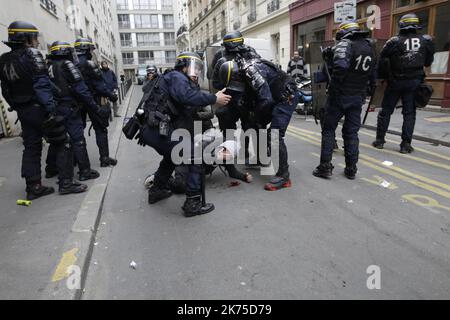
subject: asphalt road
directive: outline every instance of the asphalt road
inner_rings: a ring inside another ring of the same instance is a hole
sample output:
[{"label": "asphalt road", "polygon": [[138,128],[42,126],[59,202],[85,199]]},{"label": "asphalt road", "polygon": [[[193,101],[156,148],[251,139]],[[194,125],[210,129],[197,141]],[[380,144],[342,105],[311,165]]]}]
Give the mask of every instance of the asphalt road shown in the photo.
[{"label": "asphalt road", "polygon": [[[343,175],[343,149],[335,154],[335,174],[331,180],[316,179],[311,173],[319,161],[320,130],[313,121],[296,115],[292,121],[287,140],[290,156],[290,167],[293,187],[275,192],[263,191],[263,185],[269,179],[253,171],[255,182],[229,188],[230,180],[217,170],[207,181],[207,199],[216,205],[216,210],[208,215],[188,219],[183,217],[181,209],[185,197],[177,196],[150,206],[143,185],[143,178],[157,168],[160,158],[154,151],[122,138],[118,152],[119,166],[114,168],[106,196],[83,299],[391,299],[450,299],[450,149],[415,141],[416,152],[411,155],[398,154],[399,137],[390,136],[384,151],[369,147],[375,133],[361,130],[361,158],[357,180],[349,181]],[[368,290],[369,266],[380,267],[380,289]],[[136,89],[131,108],[138,103],[140,95]],[[137,264],[136,269],[130,268],[132,260]]]}]

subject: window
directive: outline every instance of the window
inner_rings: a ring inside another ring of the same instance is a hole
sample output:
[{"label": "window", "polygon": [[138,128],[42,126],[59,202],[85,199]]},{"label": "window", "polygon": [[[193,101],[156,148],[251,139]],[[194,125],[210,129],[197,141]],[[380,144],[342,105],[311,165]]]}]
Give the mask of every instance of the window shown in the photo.
[{"label": "window", "polygon": [[162,10],[171,10],[173,9],[173,5],[172,0],[162,0],[161,2]]},{"label": "window", "polygon": [[164,42],[165,46],[174,46],[175,44],[175,34],[173,32],[167,33],[168,32],[164,33]]},{"label": "window", "polygon": [[133,0],[133,6],[135,10],[157,10],[157,0]]},{"label": "window", "polygon": [[135,24],[136,28],[151,28],[156,29],[159,27],[158,16],[159,15],[135,15]]},{"label": "window", "polygon": [[57,15],[57,10],[56,6],[54,2],[50,0],[40,0],[41,6],[42,7],[54,15]]},{"label": "window", "polygon": [[126,64],[130,65],[128,64],[134,64],[134,57],[133,52],[129,52],[125,53],[122,53],[123,64],[128,65]]},{"label": "window", "polygon": [[395,4],[396,8],[398,8],[413,5],[422,2],[427,1],[425,0],[395,0]]},{"label": "window", "polygon": [[444,74],[448,71],[448,67],[450,40],[450,31],[449,27],[450,23],[450,5],[448,2],[447,4],[440,6],[436,8],[435,22],[434,41],[436,52],[434,56],[434,61],[431,67],[431,73],[436,74]]},{"label": "window", "polygon": [[127,10],[128,8],[128,0],[117,0],[117,10]]},{"label": "window", "polygon": [[138,52],[139,64],[151,64],[154,59],[154,52],[152,51],[140,51]]},{"label": "window", "polygon": [[165,53],[166,63],[175,63],[176,59],[176,52],[174,51],[166,51]]},{"label": "window", "polygon": [[119,28],[125,29],[129,29],[130,27],[130,18],[128,14],[119,14],[118,17]]},{"label": "window", "polygon": [[140,46],[160,46],[160,38],[159,33],[137,33],[137,45]]},{"label": "window", "polygon": [[121,46],[124,47],[131,47],[132,45],[131,33],[120,33]]},{"label": "window", "polygon": [[163,15],[163,28],[168,29],[173,29],[174,27],[174,19],[173,15]]}]

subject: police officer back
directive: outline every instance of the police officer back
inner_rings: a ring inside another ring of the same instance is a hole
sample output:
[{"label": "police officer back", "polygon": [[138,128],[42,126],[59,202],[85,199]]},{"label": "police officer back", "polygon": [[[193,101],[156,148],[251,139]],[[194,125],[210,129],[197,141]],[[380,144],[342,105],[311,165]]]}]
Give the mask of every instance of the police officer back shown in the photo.
[{"label": "police officer back", "polygon": [[[172,150],[178,142],[171,140],[171,135],[174,129],[181,128],[190,129],[193,125],[192,120],[188,124],[185,119],[192,119],[192,114],[198,111],[197,108],[213,104],[226,105],[229,101],[230,97],[219,92],[215,95],[200,91],[195,83],[191,80],[199,77],[203,69],[203,62],[197,54],[189,52],[183,52],[176,58],[175,70],[167,73],[161,77],[159,82],[155,87],[145,105],[146,123],[141,129],[140,140],[147,145],[155,149],[163,158],[155,175],[154,185],[149,190],[148,201],[152,204],[171,196],[172,192],[168,189],[168,182],[175,168],[171,155]],[[215,207],[211,204],[203,204],[201,195],[202,179],[202,167],[197,165],[188,165],[189,172],[186,183],[187,197],[182,209],[186,217],[194,216],[211,212]],[[193,134],[191,138],[193,144]]]},{"label": "police officer back", "polygon": [[[81,117],[80,108],[82,103],[92,110],[91,114],[97,114],[100,118],[102,109],[96,104],[82,77],[81,73],[74,63],[77,59],[74,49],[70,44],[66,42],[57,41],[52,44],[48,58],[49,62],[49,72],[51,79],[55,86],[57,93],[54,95],[58,103],[57,113],[64,117],[67,130],[70,137],[74,152],[75,160],[79,167],[79,180],[84,181],[97,178],[100,176],[98,172],[91,169],[84,133],[84,125]],[[50,148],[47,159],[47,178],[57,174],[56,167],[56,157]],[[108,117],[107,113],[102,117]]]},{"label": "police officer back", "polygon": [[[104,97],[109,98],[114,104],[118,99],[117,95],[107,88],[102,76],[102,73],[98,65],[92,61],[92,51],[95,50],[95,46],[90,39],[84,38],[76,39],[75,48],[78,55],[79,62],[78,66],[88,87],[90,90],[97,104],[101,106],[101,98]],[[100,155],[100,163],[101,167],[113,166],[117,165],[117,160],[110,157],[109,151],[108,132],[109,121],[97,121],[95,115],[91,116],[92,109],[85,105],[82,109],[82,116],[85,122],[86,118],[86,114],[89,114],[96,136],[96,140]]]},{"label": "police officer back", "polygon": [[325,108],[322,126],[322,138],[320,164],[313,172],[314,176],[325,178],[330,178],[334,167],[331,163],[335,140],[335,131],[341,118],[345,116],[342,132],[344,141],[346,167],[344,172],[347,178],[354,179],[357,172],[357,166],[359,151],[359,142],[358,133],[361,123],[360,117],[368,86],[373,87],[376,79],[375,74],[376,59],[373,42],[366,38],[368,33],[362,31],[357,23],[353,21],[346,21],[340,24],[336,37],[337,44],[333,49],[333,56],[331,64],[331,80],[329,88],[329,94]]},{"label": "police officer back", "polygon": [[35,26],[27,22],[15,21],[8,28],[8,41],[4,43],[13,50],[0,56],[0,76],[2,93],[9,105],[17,112],[22,128],[22,135],[24,147],[22,162],[22,176],[26,181],[27,200],[32,200],[54,193],[54,188],[42,185],[41,168],[42,139],[45,135],[47,140],[55,150],[57,160],[59,179],[59,194],[79,193],[87,190],[87,186],[73,182],[73,157],[62,118],[56,116],[56,104],[53,96],[52,87],[45,62],[42,55],[37,49],[39,44],[38,35],[39,31]]},{"label": "police officer back", "polygon": [[435,51],[431,36],[417,34],[417,30],[421,28],[419,24],[419,18],[414,14],[406,14],[399,21],[399,26],[400,30],[398,35],[393,37],[387,41],[380,55],[380,77],[387,80],[388,84],[384,96],[381,108],[382,108],[378,115],[377,130],[376,140],[373,142],[373,146],[379,149],[383,148],[385,141],[385,135],[388,129],[391,116],[399,99],[402,98],[402,112],[403,116],[402,137],[400,148],[400,153],[410,153],[414,150],[411,145],[414,129],[416,117],[415,98],[415,92],[420,84],[424,81],[425,75],[423,67],[428,67],[432,64]]}]

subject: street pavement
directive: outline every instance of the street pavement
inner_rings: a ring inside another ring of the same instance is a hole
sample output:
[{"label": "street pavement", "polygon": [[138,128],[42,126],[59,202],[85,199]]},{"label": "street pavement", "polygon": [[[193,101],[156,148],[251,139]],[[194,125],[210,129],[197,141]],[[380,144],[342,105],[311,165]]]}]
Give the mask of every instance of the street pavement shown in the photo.
[{"label": "street pavement", "polygon": [[[175,196],[153,205],[147,204],[147,193],[143,186],[143,178],[157,169],[161,157],[149,147],[144,148],[122,137],[117,154],[120,165],[113,169],[103,205],[103,209],[82,299],[366,299],[450,299],[450,148],[419,141],[412,142],[417,151],[410,155],[399,154],[400,137],[389,135],[384,151],[370,147],[375,132],[361,129],[361,153],[357,179],[352,182],[343,176],[343,158],[341,134],[337,134],[341,150],[335,153],[333,178],[329,180],[318,179],[310,174],[319,163],[320,130],[313,120],[295,115],[287,135],[292,188],[274,192],[263,191],[263,185],[269,179],[253,169],[254,183],[230,187],[230,179],[217,170],[207,180],[207,200],[215,204],[216,210],[207,215],[191,218],[183,217],[181,209],[185,196]],[[369,290],[372,274],[378,267],[380,272],[380,289]],[[140,90],[135,90],[128,112],[133,112],[141,96]],[[2,225],[2,232],[18,233],[23,227],[7,228]],[[28,217],[27,221],[40,221],[43,217]],[[2,247],[16,244],[2,241]],[[15,250],[9,246],[8,251],[11,257]]]}]

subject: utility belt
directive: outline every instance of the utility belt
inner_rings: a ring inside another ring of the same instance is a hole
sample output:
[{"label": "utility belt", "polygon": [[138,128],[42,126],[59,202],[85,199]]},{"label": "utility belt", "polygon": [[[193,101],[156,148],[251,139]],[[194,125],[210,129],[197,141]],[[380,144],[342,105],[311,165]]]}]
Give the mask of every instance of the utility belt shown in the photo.
[{"label": "utility belt", "polygon": [[416,79],[422,77],[424,73],[423,68],[415,68],[411,69],[395,69],[392,71],[392,75],[394,79],[400,79],[398,80],[407,79]]},{"label": "utility belt", "polygon": [[155,111],[150,111],[148,112],[146,121],[149,127],[152,128],[159,128],[159,134],[164,137],[168,137],[170,134],[173,128],[172,119],[170,115],[169,114],[165,114],[157,110]]}]

